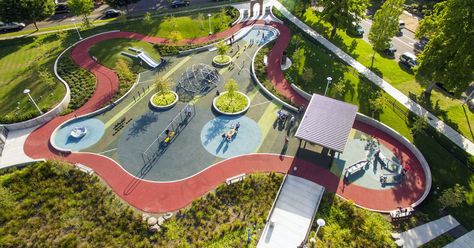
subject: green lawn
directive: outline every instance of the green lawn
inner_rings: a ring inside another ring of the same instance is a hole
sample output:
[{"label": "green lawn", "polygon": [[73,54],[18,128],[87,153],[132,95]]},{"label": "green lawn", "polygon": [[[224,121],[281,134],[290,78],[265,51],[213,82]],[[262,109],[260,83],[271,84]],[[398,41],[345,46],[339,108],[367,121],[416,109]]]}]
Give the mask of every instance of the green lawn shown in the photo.
[{"label": "green lawn", "polygon": [[[462,133],[468,139],[474,142],[474,135],[472,129],[474,129],[474,114],[467,109],[464,109],[459,100],[447,96],[438,91],[434,90],[431,95],[430,99],[424,99],[423,92],[427,85],[423,78],[416,78],[412,72],[399,65],[395,60],[382,56],[377,53],[375,57],[373,68],[372,70],[388,82],[406,95],[414,99],[424,107],[455,129]],[[364,65],[370,68],[374,51],[371,45],[362,39],[356,37],[352,37],[342,30],[338,30],[334,38],[329,40]],[[322,35],[328,39],[331,26],[320,19],[319,13],[308,8],[302,16],[300,11],[293,11],[295,15]],[[290,0],[280,0],[284,5],[293,8],[294,1]]]},{"label": "green lawn", "polygon": [[58,80],[54,86],[48,86],[42,83],[38,78],[38,71],[44,69],[49,70],[52,74],[52,67],[54,60],[58,54],[63,49],[63,45],[61,41],[57,39],[56,35],[46,35],[35,38],[24,38],[20,40],[0,41],[0,111],[1,115],[0,122],[9,122],[17,120],[25,120],[40,114],[22,91],[27,88],[31,90],[31,94],[41,109],[45,111],[50,109],[62,99],[65,93],[65,88]]},{"label": "green lawn", "polygon": [[[345,89],[343,94],[338,94],[333,83],[328,90],[328,96],[358,105],[359,112],[374,117],[397,131],[414,143],[424,155],[431,169],[433,180],[432,190],[439,187],[438,193],[444,189],[453,186],[457,183],[465,186],[473,194],[474,188],[469,188],[469,180],[474,181],[474,174],[468,165],[473,166],[469,160],[470,156],[444,137],[430,129],[423,133],[413,136],[411,132],[412,114],[379,88],[359,74],[349,66],[341,61],[333,54],[317,43],[310,39],[297,28],[286,21],[285,24],[289,26],[293,35],[287,51],[291,59],[297,49],[303,48],[306,62],[304,68],[305,73],[309,70],[313,71],[311,76],[299,75],[295,63],[285,74],[287,79],[309,92],[323,94],[326,86],[326,76],[332,76],[334,83],[342,80]],[[474,229],[474,212],[472,206],[465,205],[454,209],[448,209],[448,212],[454,216],[468,229]],[[431,219],[439,218],[437,197],[433,192],[418,209],[429,215]],[[371,103],[380,94],[387,99],[381,113],[373,113],[374,107]],[[297,60],[293,59],[293,64]]]},{"label": "green lawn", "polygon": [[143,49],[144,52],[156,61],[159,62],[160,60],[160,55],[153,46],[153,44],[147,42],[129,39],[119,39],[106,40],[98,43],[91,47],[89,51],[89,55],[96,57],[99,62],[105,66],[109,68],[114,69],[118,59],[122,59],[128,62],[131,66],[133,71],[137,73],[145,70],[150,68],[143,62],[140,64],[141,60],[138,58],[133,58],[124,55],[120,52],[127,52],[132,54],[136,53],[127,48],[132,47],[138,49]]}]

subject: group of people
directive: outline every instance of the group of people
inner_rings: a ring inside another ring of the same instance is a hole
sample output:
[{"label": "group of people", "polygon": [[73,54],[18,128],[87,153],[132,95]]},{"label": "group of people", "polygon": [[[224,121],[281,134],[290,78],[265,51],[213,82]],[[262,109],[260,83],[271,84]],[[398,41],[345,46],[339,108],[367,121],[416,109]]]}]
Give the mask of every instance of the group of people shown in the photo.
[{"label": "group of people", "polygon": [[239,130],[240,126],[240,122],[235,123],[237,124],[232,124],[229,130],[221,135],[222,139],[227,141],[231,141],[235,135],[236,135]]},{"label": "group of people", "polygon": [[292,115],[287,112],[281,109],[277,111],[277,116],[279,121],[283,123],[284,122],[289,118],[290,118],[289,122],[290,126],[291,127],[294,123],[296,119],[294,115]]}]

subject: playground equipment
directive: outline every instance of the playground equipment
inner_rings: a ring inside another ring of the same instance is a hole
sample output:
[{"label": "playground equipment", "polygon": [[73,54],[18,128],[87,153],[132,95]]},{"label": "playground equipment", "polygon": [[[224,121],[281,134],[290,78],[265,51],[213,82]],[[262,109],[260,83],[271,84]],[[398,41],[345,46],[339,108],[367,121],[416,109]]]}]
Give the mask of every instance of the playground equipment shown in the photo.
[{"label": "playground equipment", "polygon": [[87,133],[87,129],[84,127],[77,127],[73,128],[70,134],[71,137],[72,135],[72,137],[77,139],[80,138],[84,137]]},{"label": "playground equipment", "polygon": [[123,55],[128,56],[134,58],[138,58],[145,62],[147,65],[154,69],[154,68],[158,67],[161,63],[161,61],[159,62],[157,62],[145,53],[142,49],[138,49],[131,47],[130,47],[128,49],[136,53],[136,55],[131,53],[126,52],[122,52]]},{"label": "playground equipment", "polygon": [[157,159],[162,155],[167,148],[177,137],[192,119],[196,113],[194,105],[187,104],[173,119],[161,133],[157,137],[142,153],[142,158],[145,165],[153,163]]},{"label": "playground equipment", "polygon": [[190,67],[188,67],[179,80],[177,86],[177,92],[181,100],[187,99],[191,100],[194,96],[199,95],[204,95],[216,87],[219,82],[222,81],[222,77],[216,69],[208,65],[200,63],[201,64],[195,64]]}]

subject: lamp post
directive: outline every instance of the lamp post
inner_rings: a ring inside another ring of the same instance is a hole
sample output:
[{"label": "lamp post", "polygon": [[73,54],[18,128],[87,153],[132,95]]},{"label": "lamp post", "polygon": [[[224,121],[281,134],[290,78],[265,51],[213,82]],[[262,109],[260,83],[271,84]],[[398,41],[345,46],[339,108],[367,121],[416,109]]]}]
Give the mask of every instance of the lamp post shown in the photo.
[{"label": "lamp post", "polygon": [[324,224],[326,224],[324,220],[320,218],[321,219],[317,219],[317,224],[318,226],[315,233],[314,237],[310,239],[310,242],[314,244],[316,241],[317,234],[320,228],[324,226],[326,225]]},{"label": "lamp post", "polygon": [[78,35],[80,40],[82,40],[83,39],[79,31],[77,25],[76,27],[75,18],[72,18],[71,20],[73,23]]},{"label": "lamp post", "polygon": [[30,94],[30,90],[28,89],[26,89],[22,92],[27,95],[28,95],[29,98],[34,105],[40,113],[40,114],[44,114],[43,113],[34,100],[31,96]]},{"label": "lamp post", "polygon": [[211,14],[209,12],[208,14],[207,17],[208,15],[209,27],[209,35],[212,35],[211,23],[210,16],[211,18]]},{"label": "lamp post", "polygon": [[330,85],[332,81],[332,77],[327,77],[327,82],[326,89],[325,90],[324,95],[325,97],[328,89],[329,83]]}]

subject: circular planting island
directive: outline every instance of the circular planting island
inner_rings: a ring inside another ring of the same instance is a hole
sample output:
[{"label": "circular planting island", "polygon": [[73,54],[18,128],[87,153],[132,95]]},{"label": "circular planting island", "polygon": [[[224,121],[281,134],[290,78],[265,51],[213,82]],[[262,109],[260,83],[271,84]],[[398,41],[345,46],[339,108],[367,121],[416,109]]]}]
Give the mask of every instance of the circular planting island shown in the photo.
[{"label": "circular planting island", "polygon": [[179,99],[178,95],[174,91],[170,91],[164,94],[159,93],[155,93],[151,98],[150,100],[150,104],[155,108],[160,110],[164,110],[172,108],[176,104]]},{"label": "circular planting island", "polygon": [[213,106],[219,113],[227,115],[238,115],[243,113],[249,109],[250,105],[250,98],[242,92],[235,92],[233,98],[226,92],[221,93],[220,95],[214,98],[213,102]]},{"label": "circular planting island", "polygon": [[216,66],[223,67],[229,65],[232,61],[231,57],[227,55],[218,55],[213,58],[213,62]]}]

